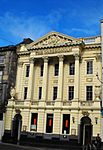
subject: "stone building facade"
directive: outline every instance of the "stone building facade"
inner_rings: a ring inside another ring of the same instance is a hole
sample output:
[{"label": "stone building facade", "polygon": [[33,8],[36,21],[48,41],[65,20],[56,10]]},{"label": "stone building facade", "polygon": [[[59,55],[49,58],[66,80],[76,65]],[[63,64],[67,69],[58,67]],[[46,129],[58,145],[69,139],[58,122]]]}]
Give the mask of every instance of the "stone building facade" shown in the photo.
[{"label": "stone building facade", "polygon": [[4,123],[5,117],[6,107],[8,103],[8,99],[12,98],[11,97],[11,94],[10,94],[12,90],[15,86],[16,79],[17,67],[17,61],[18,57],[16,51],[17,47],[19,47],[19,45],[31,43],[32,41],[32,40],[28,38],[29,39],[25,39],[20,43],[14,46],[15,45],[3,46],[5,47],[0,47],[0,139],[1,141],[1,137],[4,131]]},{"label": "stone building facade", "polygon": [[10,88],[13,86],[15,86],[16,76],[17,59],[16,48],[15,46],[14,46],[7,46],[3,47],[0,47],[0,140],[1,138],[1,137],[4,131],[4,115],[6,110],[6,106],[8,102],[7,100],[10,98]]},{"label": "stone building facade", "polygon": [[79,142],[83,143],[88,143],[87,139],[90,141],[92,137],[95,137],[101,130],[101,85],[97,78],[96,73],[101,78],[101,45],[99,36],[95,37],[85,38],[80,39],[71,37],[66,35],[55,32],[51,32],[46,35],[28,45],[22,45],[17,49],[18,61],[17,69],[16,84],[15,89],[11,98],[8,102],[6,114],[5,125],[5,132],[8,131],[13,132],[13,120],[19,120],[17,124],[16,123],[18,132],[15,132],[17,138],[19,138],[19,121],[21,121],[21,134],[25,133],[27,135],[34,137],[34,138],[39,135],[45,139],[51,139],[56,138],[60,140],[67,140],[71,138],[77,138]]}]

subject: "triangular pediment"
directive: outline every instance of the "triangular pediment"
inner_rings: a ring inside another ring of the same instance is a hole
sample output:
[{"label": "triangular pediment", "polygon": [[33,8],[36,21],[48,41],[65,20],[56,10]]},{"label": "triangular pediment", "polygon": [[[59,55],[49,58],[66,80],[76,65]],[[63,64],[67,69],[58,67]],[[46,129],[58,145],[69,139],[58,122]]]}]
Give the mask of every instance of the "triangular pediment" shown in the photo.
[{"label": "triangular pediment", "polygon": [[51,32],[49,33],[37,40],[33,42],[29,45],[28,49],[33,49],[40,48],[44,47],[42,48],[47,47],[60,46],[70,43],[74,43],[75,41],[75,43],[81,40],[65,35],[57,32]]}]

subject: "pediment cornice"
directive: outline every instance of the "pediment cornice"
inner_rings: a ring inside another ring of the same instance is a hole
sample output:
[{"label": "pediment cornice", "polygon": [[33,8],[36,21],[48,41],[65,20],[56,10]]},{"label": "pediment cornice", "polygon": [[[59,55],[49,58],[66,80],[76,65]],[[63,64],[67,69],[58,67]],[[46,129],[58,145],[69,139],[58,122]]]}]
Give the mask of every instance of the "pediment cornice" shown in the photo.
[{"label": "pediment cornice", "polygon": [[49,33],[36,41],[35,41],[28,45],[28,49],[30,50],[31,49],[38,49],[52,47],[56,47],[70,45],[81,43],[81,40],[79,39],[74,38],[63,34],[61,34],[57,32],[51,32]]}]

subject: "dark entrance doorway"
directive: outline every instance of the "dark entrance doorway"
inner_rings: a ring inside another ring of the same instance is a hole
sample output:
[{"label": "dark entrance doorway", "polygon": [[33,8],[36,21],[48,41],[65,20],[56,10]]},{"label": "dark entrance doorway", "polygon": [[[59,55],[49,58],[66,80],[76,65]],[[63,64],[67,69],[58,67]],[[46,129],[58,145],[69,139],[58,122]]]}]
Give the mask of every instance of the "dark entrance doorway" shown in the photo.
[{"label": "dark entrance doorway", "polygon": [[92,128],[91,119],[87,116],[85,116],[81,118],[80,131],[80,144],[85,145],[89,144],[90,142],[91,144],[92,136]]},{"label": "dark entrance doorway", "polygon": [[21,114],[16,114],[13,119],[12,122],[12,127],[11,134],[13,138],[13,140],[15,143],[19,142],[20,138],[20,135],[22,123],[22,118]]}]

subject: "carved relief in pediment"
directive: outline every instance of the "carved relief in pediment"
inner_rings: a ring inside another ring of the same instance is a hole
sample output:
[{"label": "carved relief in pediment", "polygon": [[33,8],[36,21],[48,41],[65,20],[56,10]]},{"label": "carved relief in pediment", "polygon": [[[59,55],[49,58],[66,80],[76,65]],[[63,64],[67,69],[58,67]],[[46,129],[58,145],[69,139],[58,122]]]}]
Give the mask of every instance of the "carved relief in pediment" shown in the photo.
[{"label": "carved relief in pediment", "polygon": [[[51,37],[46,40],[41,44],[46,45],[50,44],[48,45],[54,45],[61,44],[67,42],[68,42],[68,40],[66,40],[56,35],[52,35]],[[71,41],[69,41],[69,42],[70,42]]]},{"label": "carved relief in pediment", "polygon": [[33,46],[33,48],[42,47],[55,46],[63,45],[64,44],[69,43],[73,40],[65,38],[58,35],[54,35],[56,34],[52,35],[42,40],[37,43],[36,42]]}]

